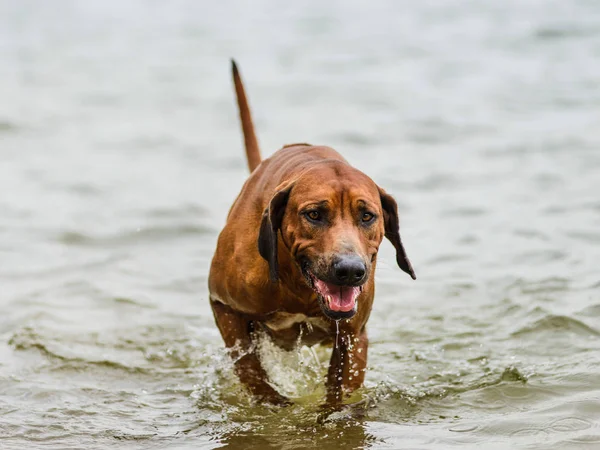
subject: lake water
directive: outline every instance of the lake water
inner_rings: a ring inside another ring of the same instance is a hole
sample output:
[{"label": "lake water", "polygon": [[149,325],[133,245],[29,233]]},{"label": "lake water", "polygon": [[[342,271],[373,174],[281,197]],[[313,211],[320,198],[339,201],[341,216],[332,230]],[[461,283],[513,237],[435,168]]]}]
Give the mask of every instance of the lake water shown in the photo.
[{"label": "lake water", "polygon": [[[278,2],[274,0],[206,2],[204,1],[0,1],[0,443],[2,449],[258,448],[563,449],[600,449],[600,5],[597,0],[419,1]],[[390,244],[382,243],[377,278],[377,295],[369,324],[370,358],[365,387],[352,397],[354,405],[325,419],[320,413],[328,349],[282,352],[261,340],[261,351],[278,389],[296,399],[293,407],[271,408],[254,404],[234,376],[208,304],[207,273],[219,230],[247,172],[229,72],[229,57],[236,57],[246,82],[264,156],[291,141],[331,145],[398,199],[403,239],[419,279],[413,281],[396,267]]]}]

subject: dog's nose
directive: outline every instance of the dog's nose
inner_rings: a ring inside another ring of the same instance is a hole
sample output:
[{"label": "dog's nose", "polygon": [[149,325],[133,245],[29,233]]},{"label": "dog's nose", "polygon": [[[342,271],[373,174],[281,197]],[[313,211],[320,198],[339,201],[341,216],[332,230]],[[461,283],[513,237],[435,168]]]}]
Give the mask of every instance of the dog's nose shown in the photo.
[{"label": "dog's nose", "polygon": [[362,259],[355,255],[344,255],[336,258],[333,264],[333,275],[337,283],[341,285],[360,285],[364,281],[366,274],[366,266]]}]

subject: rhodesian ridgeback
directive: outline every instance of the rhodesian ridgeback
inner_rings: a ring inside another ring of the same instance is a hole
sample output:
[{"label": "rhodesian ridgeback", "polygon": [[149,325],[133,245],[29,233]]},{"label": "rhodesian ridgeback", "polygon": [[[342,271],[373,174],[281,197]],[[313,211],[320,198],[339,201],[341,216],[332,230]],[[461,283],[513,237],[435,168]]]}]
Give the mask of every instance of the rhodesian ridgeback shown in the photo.
[{"label": "rhodesian ridgeback", "polygon": [[326,383],[328,404],[340,404],[344,396],[363,385],[366,370],[368,341],[366,327],[374,299],[374,275],[379,247],[385,235],[395,248],[397,265],[415,280],[415,274],[401,241],[396,201],[365,174],[350,165],[340,154],[330,147],[305,144],[287,145],[262,161],[244,88],[236,65],[232,60],[232,70],[250,175],[229,212],[226,224],[219,236],[209,275],[210,302],[218,328],[234,361],[234,369],[241,382],[258,398],[269,403],[284,404],[290,402],[272,387],[255,348],[255,331],[264,330],[276,344],[290,350],[299,342],[306,345],[333,343],[333,348]]}]

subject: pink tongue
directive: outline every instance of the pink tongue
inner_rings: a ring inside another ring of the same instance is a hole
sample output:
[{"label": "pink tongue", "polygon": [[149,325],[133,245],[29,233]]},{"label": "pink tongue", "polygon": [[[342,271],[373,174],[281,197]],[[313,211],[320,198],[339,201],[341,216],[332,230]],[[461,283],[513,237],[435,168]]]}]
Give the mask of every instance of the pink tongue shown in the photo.
[{"label": "pink tongue", "polygon": [[[325,304],[333,311],[344,312],[350,311],[355,308],[356,300],[360,292],[360,287],[349,287],[351,286],[343,287],[328,283],[321,280],[316,280],[315,285],[316,290],[322,295],[325,300]],[[329,295],[329,303],[327,300]]]}]

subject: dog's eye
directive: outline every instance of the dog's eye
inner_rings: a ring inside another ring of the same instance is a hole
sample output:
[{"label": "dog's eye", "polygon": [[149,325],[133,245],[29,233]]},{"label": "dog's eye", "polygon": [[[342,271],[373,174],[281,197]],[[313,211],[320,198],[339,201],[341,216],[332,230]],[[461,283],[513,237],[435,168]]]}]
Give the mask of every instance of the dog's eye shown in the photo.
[{"label": "dog's eye", "polygon": [[306,215],[309,219],[313,221],[317,221],[321,219],[321,213],[320,215],[319,211],[313,210],[308,212],[307,211]]},{"label": "dog's eye", "polygon": [[366,213],[363,213],[361,218],[363,223],[367,223],[372,221],[374,218],[375,217],[374,214],[368,212],[364,212]]}]

